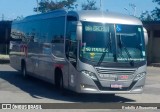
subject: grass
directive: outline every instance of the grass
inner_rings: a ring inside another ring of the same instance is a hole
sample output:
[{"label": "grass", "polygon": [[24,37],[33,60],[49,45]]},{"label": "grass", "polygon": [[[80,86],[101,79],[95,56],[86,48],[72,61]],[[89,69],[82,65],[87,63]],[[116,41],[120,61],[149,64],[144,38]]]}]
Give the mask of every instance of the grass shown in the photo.
[{"label": "grass", "polygon": [[6,55],[0,54],[0,59],[9,59],[9,55]]}]

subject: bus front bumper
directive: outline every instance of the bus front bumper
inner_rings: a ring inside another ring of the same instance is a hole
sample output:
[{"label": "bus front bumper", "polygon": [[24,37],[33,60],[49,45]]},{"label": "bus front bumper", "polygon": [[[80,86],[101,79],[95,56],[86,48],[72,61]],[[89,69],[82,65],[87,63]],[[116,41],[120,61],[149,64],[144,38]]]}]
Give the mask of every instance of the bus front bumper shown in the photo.
[{"label": "bus front bumper", "polygon": [[[101,81],[94,81],[90,78],[84,75],[78,75],[77,78],[78,80],[77,81],[76,92],[79,93],[91,93],[96,94],[94,93],[99,94],[141,94],[143,91],[144,86],[146,77],[146,75],[138,80],[136,81],[128,81],[129,85],[127,87],[117,88],[111,88],[110,83],[110,82],[106,80],[105,82],[105,80]],[[127,81],[124,82],[127,83]],[[106,85],[106,86],[103,85],[107,84]]]}]

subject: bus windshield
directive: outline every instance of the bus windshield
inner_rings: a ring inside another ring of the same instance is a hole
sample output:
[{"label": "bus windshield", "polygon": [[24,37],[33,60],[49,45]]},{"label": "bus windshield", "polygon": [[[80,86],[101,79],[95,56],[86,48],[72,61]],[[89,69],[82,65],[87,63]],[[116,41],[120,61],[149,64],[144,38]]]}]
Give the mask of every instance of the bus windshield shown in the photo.
[{"label": "bus windshield", "polygon": [[144,61],[145,59],[145,49],[143,30],[141,26],[129,25],[107,24],[99,23],[83,22],[83,33],[82,42],[80,48],[80,58],[84,59],[85,60],[95,62],[98,64],[100,64],[106,62],[119,62],[119,63],[123,62],[127,62],[127,63],[132,61],[137,62]]},{"label": "bus windshield", "polygon": [[142,26],[125,25],[116,25],[116,32],[117,48],[117,58],[118,62],[124,62],[133,61],[135,62],[144,61],[146,56],[145,52],[145,48],[144,37]]}]

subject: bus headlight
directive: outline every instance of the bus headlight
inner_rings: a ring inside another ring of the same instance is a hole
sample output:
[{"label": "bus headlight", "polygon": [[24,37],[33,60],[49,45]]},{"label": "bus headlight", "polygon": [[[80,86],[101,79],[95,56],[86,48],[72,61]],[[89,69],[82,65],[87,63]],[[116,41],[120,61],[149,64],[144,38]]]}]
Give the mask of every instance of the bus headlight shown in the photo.
[{"label": "bus headlight", "polygon": [[146,75],[146,73],[144,72],[139,74],[135,77],[134,81],[135,80],[136,81],[140,79]]},{"label": "bus headlight", "polygon": [[82,75],[83,74],[87,76],[96,81],[98,80],[95,73],[93,73],[89,71],[82,71]]}]

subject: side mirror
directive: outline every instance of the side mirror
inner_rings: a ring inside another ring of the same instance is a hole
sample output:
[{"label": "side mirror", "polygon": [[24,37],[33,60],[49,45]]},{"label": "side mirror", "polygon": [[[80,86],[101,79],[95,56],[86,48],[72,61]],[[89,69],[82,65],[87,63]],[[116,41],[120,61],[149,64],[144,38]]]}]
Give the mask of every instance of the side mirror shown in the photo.
[{"label": "side mirror", "polygon": [[146,45],[148,45],[148,35],[147,30],[143,27],[144,34],[145,44]]}]

